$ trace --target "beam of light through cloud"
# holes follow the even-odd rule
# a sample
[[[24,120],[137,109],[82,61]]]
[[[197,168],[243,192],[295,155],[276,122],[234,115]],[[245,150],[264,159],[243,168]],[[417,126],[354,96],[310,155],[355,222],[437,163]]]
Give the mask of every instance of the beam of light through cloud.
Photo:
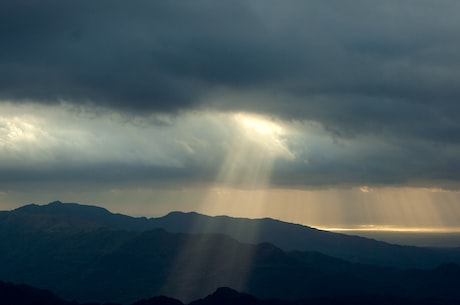
[[[252,189],[251,195],[249,199],[249,203],[245,205],[245,210],[252,213],[263,215],[267,195],[266,191],[271,188],[271,181],[273,165],[277,159],[294,160],[294,155],[288,148],[285,137],[289,132],[277,122],[263,117],[251,114],[239,113],[234,115],[234,120],[238,132],[234,139],[231,139],[225,160],[222,164],[215,181],[216,186],[210,188],[210,193],[222,191],[230,195],[236,193],[238,189]],[[214,200],[211,196],[203,200],[202,209],[213,213],[214,207]],[[247,235],[256,237],[257,232],[246,232]],[[237,203],[237,196],[235,196],[229,201]],[[226,190],[234,188],[234,192],[228,193]]]
[[[211,187],[199,208],[209,213],[216,212],[214,198],[211,194],[219,193],[221,189],[234,189],[229,194],[234,194],[238,188],[253,190],[248,202],[244,207],[238,206],[247,213],[264,214],[266,199],[266,192],[270,187],[270,181],[273,165],[277,158],[293,160],[294,156],[287,146],[284,137],[287,133],[279,123],[257,115],[244,113],[237,113],[232,115],[235,132],[232,138],[226,139],[226,156],[215,179],[216,187]],[[176,272],[189,273],[198,273],[201,267],[207,264],[207,257],[193,256],[196,250],[207,247],[207,239],[197,242],[195,237],[186,242],[176,260]],[[253,252],[233,252],[228,254],[226,266],[235,272],[228,275],[227,283],[238,274],[238,280],[235,289],[246,290],[246,281],[251,271]],[[258,232],[256,227],[253,231],[239,232],[234,233],[246,236],[248,240],[256,240]],[[212,226],[219,224],[203,223],[196,223],[195,227],[205,231],[213,231]],[[189,297],[183,287],[178,287],[174,294]],[[237,203],[237,197],[230,195],[229,207]],[[184,266],[178,263],[184,261],[188,261]],[[166,282],[166,286],[175,284]]]

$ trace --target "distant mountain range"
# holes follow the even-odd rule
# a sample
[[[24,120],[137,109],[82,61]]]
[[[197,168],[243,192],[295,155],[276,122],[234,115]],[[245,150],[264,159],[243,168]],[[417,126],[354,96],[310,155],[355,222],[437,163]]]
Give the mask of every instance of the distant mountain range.
[[[44,206],[29,205],[10,211],[0,212],[0,279],[48,289],[69,300],[106,302],[111,301],[127,304],[156,295],[165,295],[189,302],[209,294],[223,286],[247,292],[259,298],[275,298],[291,300],[318,297],[341,298],[345,297],[383,295],[405,298],[433,297],[447,299],[460,297],[460,273],[458,249],[440,250],[398,246],[363,238],[332,233],[269,219],[254,220],[225,217],[211,217],[193,213],[172,213],[160,218],[137,218],[111,213],[104,209],[90,206],[54,202]],[[432,269],[408,269],[413,266],[424,267],[428,266]],[[376,265],[362,264],[376,261]]]
[[[217,216],[213,217],[195,213],[172,212],[165,216],[157,218],[133,217],[120,214],[114,214],[105,209],[100,207],[55,201],[43,206],[32,204],[7,212],[0,212],[0,222],[7,214],[10,222],[18,221],[36,228],[49,231],[73,231],[77,232],[92,231],[97,228],[108,228],[140,232],[160,228],[172,233],[225,234],[241,242],[256,244],[265,242],[270,243],[286,251],[314,251],[346,260],[352,262],[385,266],[400,267],[432,268],[446,262],[455,262],[460,263],[460,248],[429,248],[395,245],[367,238],[342,234],[320,230],[306,226],[284,222],[268,218],[258,219],[235,218],[226,216]]]

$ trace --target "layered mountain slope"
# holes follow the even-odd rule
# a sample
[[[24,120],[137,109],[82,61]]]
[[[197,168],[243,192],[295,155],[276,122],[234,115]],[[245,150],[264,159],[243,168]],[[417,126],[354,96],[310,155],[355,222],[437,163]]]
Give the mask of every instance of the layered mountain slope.
[[[249,294],[239,292],[227,287],[220,287],[213,293],[203,298],[192,301],[188,305],[296,305],[346,305],[350,304],[361,305],[386,305],[390,304],[395,305],[401,304],[406,305],[455,305],[459,303],[459,300],[453,299],[449,300],[443,299],[410,298],[389,296],[360,296],[333,298],[333,297],[308,299],[293,301],[274,299],[261,299]],[[17,285],[0,281],[0,304],[29,305],[79,305],[80,303],[74,301],[70,302],[63,300],[57,297],[49,291],[39,289],[25,285]],[[137,301],[130,305],[183,305],[185,304],[176,299],[164,296],[157,296]],[[81,305],[122,305],[117,303],[98,303],[92,302]]]
[[[146,223],[147,219],[137,219],[119,215],[114,215],[103,209],[72,204],[53,203],[43,207],[31,205],[9,212],[0,212],[0,261],[4,263],[0,269],[0,279],[21,283],[25,283],[52,290],[65,299],[84,301],[112,301],[127,303],[157,295],[166,295],[188,301],[207,295],[219,287],[226,286],[251,293],[258,297],[288,299],[297,299],[309,297],[341,297],[355,295],[366,296],[380,294],[404,297],[440,297],[445,298],[460,297],[460,267],[455,264],[445,264],[433,270],[400,269],[352,263],[316,252],[294,251],[289,253],[269,243],[251,244],[240,242],[229,236],[220,234],[195,234],[171,233],[161,229],[145,230],[133,230],[133,223]],[[121,230],[124,220],[131,223],[131,230]],[[251,223],[251,220],[235,219],[237,223]],[[203,216],[194,214],[175,214],[182,216]]]
[[[113,214],[103,208],[84,205],[54,202],[44,206],[30,205],[8,212],[0,212],[0,220],[3,219],[3,225],[19,221],[32,227],[48,230],[85,230],[90,231],[100,228],[108,228],[141,232],[157,228],[161,228],[173,233],[215,233],[228,235],[241,242],[256,243],[269,242],[286,251],[314,251],[354,262],[399,267],[421,267],[432,268],[442,263],[451,261],[460,263],[460,248],[454,249],[433,249],[408,246],[394,245],[366,238],[335,233],[320,230],[306,226],[288,223],[268,218],[262,219],[249,219],[220,216],[213,217],[194,213],[173,212],[163,217],[148,219],[144,217],[137,218],[119,214]]]

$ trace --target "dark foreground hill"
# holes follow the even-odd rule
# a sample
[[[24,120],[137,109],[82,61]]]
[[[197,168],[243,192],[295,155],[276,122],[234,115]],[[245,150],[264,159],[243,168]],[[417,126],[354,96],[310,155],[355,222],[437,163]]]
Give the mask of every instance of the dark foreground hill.
[[[94,212],[101,209],[56,203],[45,207],[29,206],[10,212],[0,213],[0,279],[18,283],[24,283],[49,289],[67,300],[128,303],[155,295],[166,295],[186,302],[203,297],[224,286],[250,293],[259,298],[275,298],[291,300],[307,298],[341,298],[355,296],[389,295],[404,298],[428,297],[447,299],[460,297],[460,267],[453,263],[445,264],[433,269],[401,269],[352,263],[316,252],[306,251],[285,251],[269,243],[253,244],[243,243],[223,234],[194,234],[172,233],[159,229],[147,231],[125,230],[107,224],[87,216],[87,210]],[[111,218],[111,214],[102,209],[102,216]],[[136,221],[126,216],[117,215],[129,221]],[[68,209],[76,209],[68,213]]]
[[[398,267],[433,268],[442,263],[452,261],[460,264],[460,248],[442,249],[395,245],[366,238],[330,232],[295,224],[288,223],[272,219],[249,219],[220,216],[213,217],[194,213],[173,212],[165,216],[157,218],[134,217],[118,214],[113,214],[103,208],[76,204],[62,203],[57,201],[44,206],[28,205],[13,211],[0,213],[0,220],[7,221],[12,224],[16,221],[27,224],[32,227],[51,231],[55,230],[78,231],[90,231],[100,228],[108,228],[140,232],[160,228],[173,233],[207,233],[225,234],[241,242],[256,244],[266,242],[271,243],[286,251],[314,251],[346,260],[359,263]]]
[[[395,305],[450,305],[459,304],[460,300],[452,299],[430,299],[410,298],[387,296],[361,296],[334,298],[323,298],[307,299],[294,301],[267,299],[260,299],[246,293],[241,293],[229,288],[223,287],[217,289],[214,293],[203,298],[190,302],[189,305],[347,305],[351,304],[358,305],[386,305],[390,304]],[[0,304],[17,305],[122,305],[118,303],[79,303],[75,301],[70,302],[63,300],[47,290],[38,289],[27,285],[16,285],[0,281]],[[183,305],[185,304],[176,299],[164,296],[158,296],[136,301],[131,305]]]
[[[10,305],[71,305],[70,302],[67,302],[59,298],[50,291],[36,288],[26,285],[17,285],[0,281],[0,304]]]

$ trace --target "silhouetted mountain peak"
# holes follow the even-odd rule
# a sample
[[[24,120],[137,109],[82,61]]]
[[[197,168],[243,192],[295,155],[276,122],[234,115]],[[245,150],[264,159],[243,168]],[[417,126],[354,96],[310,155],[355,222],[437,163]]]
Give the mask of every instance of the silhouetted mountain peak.
[[[237,291],[231,288],[227,287],[220,287],[211,295],[214,296],[216,298],[223,298],[227,299],[232,298],[236,298],[240,296],[240,293]]]
[[[40,206],[36,204],[32,203],[20,207],[13,210],[12,212],[27,212],[34,211],[40,208]]]
[[[149,224],[148,219],[144,217],[132,217],[125,215],[112,213],[104,208],[95,206],[73,203],[64,203],[60,201],[54,201],[44,205],[30,204],[11,211],[10,215],[20,219],[27,218],[27,223],[37,223],[33,227],[45,229],[54,223],[65,223],[70,221],[74,231],[86,231],[98,228],[116,229],[138,231],[144,231],[156,227]]]
[[[169,212],[166,216],[174,216],[191,215],[203,215],[197,212],[192,211],[188,212],[180,211],[173,211]]]
[[[231,288],[225,287],[220,287],[212,294],[204,298],[190,303],[189,305],[234,305],[232,304],[247,305],[258,304],[258,300],[253,296],[245,293],[241,293]]]
[[[85,232],[111,227],[98,220],[105,218],[112,218],[113,214],[104,208],[86,205],[82,205],[74,203],[64,203],[60,201],[54,201],[45,205],[30,204],[16,209],[10,212],[7,217],[0,219],[3,226],[14,228],[41,230],[51,232]]]
[[[38,205],[33,203],[13,210],[14,212],[25,213],[41,213],[45,214],[52,213],[62,214],[83,215],[108,215],[113,214],[106,209],[101,207],[99,207],[74,203],[64,203],[60,201],[54,201],[44,205]]]
[[[176,299],[164,296],[157,296],[159,297],[155,297],[143,300],[138,301],[132,304],[133,305],[183,305],[183,303]]]

